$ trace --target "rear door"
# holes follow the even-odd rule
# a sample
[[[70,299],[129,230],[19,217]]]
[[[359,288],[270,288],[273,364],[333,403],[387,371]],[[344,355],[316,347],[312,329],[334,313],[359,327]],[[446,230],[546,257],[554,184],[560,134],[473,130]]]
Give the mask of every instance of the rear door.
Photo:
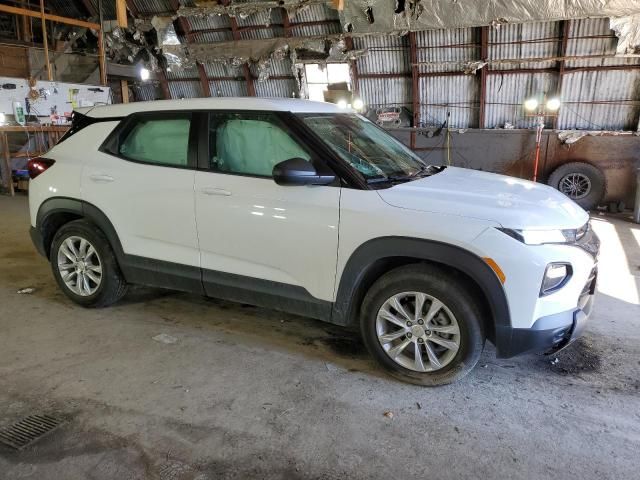
[[[124,120],[107,139],[99,151],[89,154],[83,171],[81,191],[83,199],[101,209],[112,223],[122,244],[124,251],[127,255],[200,268],[194,208],[194,186],[195,150],[192,114],[184,112],[152,112],[132,115]],[[149,269],[157,269],[159,264],[147,263]],[[193,274],[196,278],[200,273],[195,269]]]
[[[195,181],[196,214],[205,289],[211,296],[219,296],[223,286],[235,285],[256,291],[253,301],[260,304],[259,294],[282,296],[293,301],[333,301],[338,237],[340,186],[279,186],[272,178],[273,165],[297,156],[313,163],[320,161],[300,137],[295,135],[278,114],[267,112],[212,112],[202,133],[207,143]],[[299,310],[307,315],[318,316],[318,311]],[[286,310],[299,311],[289,303]],[[226,295],[238,301],[243,298]]]

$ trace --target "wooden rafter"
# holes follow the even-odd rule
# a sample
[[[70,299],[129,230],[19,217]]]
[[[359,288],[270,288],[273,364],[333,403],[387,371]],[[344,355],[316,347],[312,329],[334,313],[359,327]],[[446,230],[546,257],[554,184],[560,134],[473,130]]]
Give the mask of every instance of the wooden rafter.
[[[90,17],[96,17],[100,14],[98,12],[90,0],[82,0],[82,4]]]
[[[27,16],[35,18],[43,18],[47,21],[55,22],[75,26],[88,28],[96,30],[101,30],[100,24],[51,14],[45,12],[30,10],[30,9],[8,6],[9,5],[0,4],[0,12],[8,13],[10,14]]]

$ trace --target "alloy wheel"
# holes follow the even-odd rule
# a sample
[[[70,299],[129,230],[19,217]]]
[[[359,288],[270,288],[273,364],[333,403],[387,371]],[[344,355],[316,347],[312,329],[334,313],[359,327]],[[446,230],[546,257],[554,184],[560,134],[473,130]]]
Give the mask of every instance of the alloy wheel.
[[[574,200],[582,199],[590,193],[591,189],[591,182],[588,176],[580,173],[570,173],[561,178],[559,185],[559,190],[564,194]]]
[[[394,295],[386,300],[378,311],[376,322],[376,334],[381,346],[392,360],[403,367],[418,372],[429,372],[442,369],[453,360],[460,347],[460,330],[458,322],[449,308],[437,298],[422,292],[403,292]]]
[[[96,292],[100,285],[102,280],[102,266],[100,258],[97,252],[92,244],[84,238],[77,236],[72,236],[67,238],[61,243],[57,253],[57,265],[61,278],[69,290],[78,295],[84,297],[92,295]]]

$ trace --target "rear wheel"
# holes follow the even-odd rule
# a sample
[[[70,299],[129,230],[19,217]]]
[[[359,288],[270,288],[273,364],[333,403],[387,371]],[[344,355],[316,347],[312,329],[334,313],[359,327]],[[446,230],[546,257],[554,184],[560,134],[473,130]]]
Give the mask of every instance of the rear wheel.
[[[604,196],[606,188],[605,177],[601,170],[590,164],[582,162],[572,162],[559,166],[550,176],[547,183],[576,202],[584,209],[589,210],[596,208],[600,203]]]
[[[361,320],[361,329],[365,344],[372,355],[391,375],[404,381],[416,384],[432,386],[450,383],[466,375],[478,363],[485,339],[476,303],[467,291],[466,285],[449,272],[436,267],[421,264],[401,267],[383,275],[371,288],[364,299]]]
[[[109,305],[120,299],[126,292],[127,285],[121,273],[110,245],[103,233],[89,222],[82,220],[77,220],[64,225],[60,228],[54,237],[51,248],[50,257],[53,274],[60,287],[67,296],[75,302],[86,307],[100,307]]]

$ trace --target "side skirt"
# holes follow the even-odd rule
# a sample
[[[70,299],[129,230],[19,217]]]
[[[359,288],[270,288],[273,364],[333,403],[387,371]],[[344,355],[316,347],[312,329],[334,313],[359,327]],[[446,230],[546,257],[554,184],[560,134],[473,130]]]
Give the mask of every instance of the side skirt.
[[[192,293],[230,301],[249,304],[330,322],[333,302],[321,300],[314,297],[303,287],[222,272],[205,269],[131,255],[125,254],[119,260],[120,266],[127,281],[131,283]]]

